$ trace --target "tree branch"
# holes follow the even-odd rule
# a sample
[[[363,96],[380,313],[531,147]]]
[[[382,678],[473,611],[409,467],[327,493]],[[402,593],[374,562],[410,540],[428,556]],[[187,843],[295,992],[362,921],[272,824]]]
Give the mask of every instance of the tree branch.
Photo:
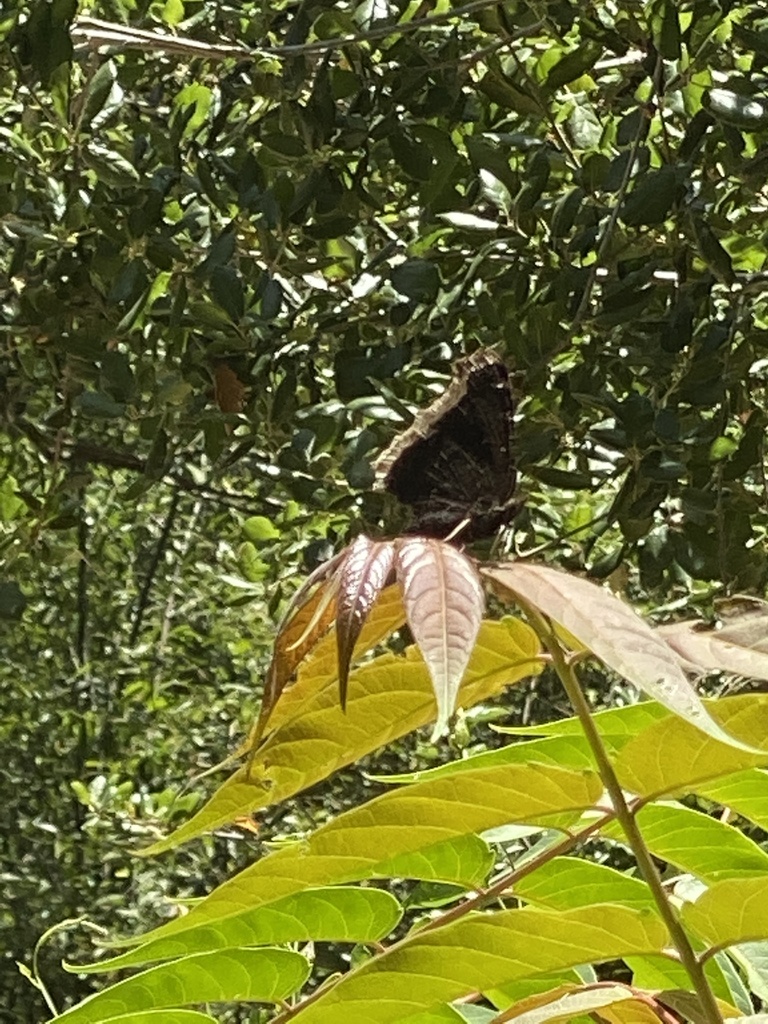
[[[266,45],[256,48],[251,48],[226,44],[209,44],[186,37],[139,29],[84,16],[78,17],[73,23],[70,31],[74,43],[93,48],[105,46],[161,51],[217,60],[234,58],[240,60],[257,60],[265,56],[284,57],[327,53],[344,47],[388,38],[393,35],[407,35],[487,9],[497,6],[497,0],[475,0],[460,7],[408,22],[383,25],[342,37],[290,45]],[[504,39],[504,44],[528,34],[541,25],[537,24],[523,27]]]

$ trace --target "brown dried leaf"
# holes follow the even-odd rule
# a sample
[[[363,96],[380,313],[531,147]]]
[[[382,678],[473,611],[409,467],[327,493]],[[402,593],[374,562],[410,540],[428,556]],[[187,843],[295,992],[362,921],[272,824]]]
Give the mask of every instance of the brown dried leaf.
[[[267,672],[259,717],[248,742],[249,747],[255,746],[261,736],[271,713],[287,684],[300,664],[308,655],[334,622],[337,605],[337,581],[334,574],[344,553],[344,551],[319,567],[311,574],[292,600],[276,635],[271,663]]]
[[[215,401],[223,413],[237,413],[241,412],[245,401],[246,387],[239,379],[236,373],[226,364],[219,364],[214,371],[214,379]]]
[[[435,693],[438,712],[434,735],[439,735],[446,727],[454,709],[457,693],[476,640],[485,606],[484,594],[476,568],[468,558],[453,546],[433,538],[414,536],[396,541],[396,572],[401,585],[408,624],[427,666]]]
[[[345,709],[350,664],[353,652],[363,626],[370,612],[390,578],[394,560],[394,548],[391,541],[374,541],[363,535],[359,535],[347,550],[347,555],[339,572],[338,607],[336,621],[337,650],[340,705]]]

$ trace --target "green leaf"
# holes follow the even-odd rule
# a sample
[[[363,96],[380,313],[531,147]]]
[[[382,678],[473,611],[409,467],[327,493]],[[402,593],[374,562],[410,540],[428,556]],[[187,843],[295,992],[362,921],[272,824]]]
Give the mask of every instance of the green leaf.
[[[749,96],[745,96],[724,88],[714,88],[705,93],[703,100],[704,105],[710,114],[722,122],[747,131],[757,131],[763,129],[768,123],[768,102]]]
[[[632,226],[654,225],[662,223],[668,216],[678,196],[679,188],[677,168],[670,166],[665,166],[656,171],[649,171],[637,178],[635,186],[622,205],[620,215],[625,224]]]
[[[248,518],[243,524],[243,531],[247,539],[255,543],[264,543],[279,539],[281,535],[279,530],[275,526],[271,520],[264,516],[254,516]]]
[[[666,718],[648,726],[624,747],[618,756],[615,767],[622,784],[633,792],[647,796],[671,793],[682,788],[707,783],[711,780],[768,762],[768,753],[751,752],[714,738],[724,727],[749,743],[764,744],[768,725],[768,701],[753,701],[736,703],[719,701],[716,705],[720,724],[710,736],[700,730],[698,723]],[[664,757],[662,751],[676,750],[675,758]]]
[[[383,956],[373,959],[348,975],[300,1013],[301,1024],[335,1024],[353,1013],[367,1024],[388,1024],[422,1011],[524,978],[589,962],[598,962],[640,953],[659,953],[668,941],[665,929],[653,915],[612,905],[601,905],[559,913],[529,908],[478,915],[410,939]]]
[[[18,584],[14,581],[0,581],[0,619],[8,621],[16,621],[21,618],[27,603],[27,599]]]
[[[125,404],[116,401],[104,392],[84,391],[77,399],[76,406],[84,416],[93,419],[113,419],[122,417],[125,412]]]
[[[168,838],[152,846],[146,853],[157,853],[231,821],[242,815],[285,799],[325,777],[330,772],[433,720],[436,707],[426,666],[413,649],[406,658],[385,654],[351,673],[346,713],[338,705],[338,674],[335,637],[333,633],[316,647],[312,657],[300,668],[298,680],[282,698],[270,721],[274,731],[250,760],[250,766],[235,773],[194,817]],[[460,692],[460,704],[466,708],[507,686],[541,671],[538,642],[533,631],[519,621],[483,622]],[[402,603],[399,598],[386,607],[381,601],[366,623],[360,645],[369,650],[372,642],[365,639],[367,629],[374,644],[404,622]]]
[[[652,895],[645,882],[604,865],[569,857],[555,857],[541,865],[533,872],[523,877],[514,884],[516,896],[537,906],[555,910],[567,910],[577,907],[587,907],[601,903],[612,903],[635,909],[657,913]]]
[[[227,313],[234,323],[238,323],[242,320],[245,310],[245,299],[242,281],[240,276],[234,268],[229,266],[216,266],[211,273],[211,293],[217,304]]]
[[[704,882],[713,883],[726,878],[765,877],[768,867],[768,855],[755,843],[732,826],[700,812],[678,805],[659,804],[644,807],[637,816],[644,839],[653,854],[694,875]],[[621,834],[620,828],[614,823],[604,831],[617,839]]]
[[[251,910],[284,896],[314,887],[321,878],[325,884],[337,884],[379,876],[382,865],[395,856],[422,852],[439,842],[514,822],[539,823],[565,812],[590,808],[603,790],[598,775],[536,764],[483,769],[419,783],[384,795],[329,822],[305,840],[270,854],[218,888],[185,916],[150,932],[149,941],[177,937],[203,924],[213,924],[245,909]]]
[[[760,769],[750,769],[729,775],[724,778],[697,785],[697,793],[718,803],[753,822],[764,830],[768,830],[768,774]]]
[[[510,744],[502,748],[484,751],[437,767],[414,772],[371,777],[379,781],[391,784],[411,783],[477,769],[506,764],[540,763],[577,769],[594,770],[594,758],[583,735],[571,735],[549,739],[532,741],[525,744]],[[619,749],[630,737],[626,735],[615,736],[603,733],[603,739],[610,752]],[[512,727],[494,726],[495,731],[504,734],[520,734],[527,735],[527,731]]]
[[[585,192],[580,186],[566,191],[556,205],[554,211],[551,224],[551,232],[554,239],[562,238],[570,233],[585,197]]]
[[[130,161],[117,151],[92,142],[82,152],[83,163],[95,173],[99,181],[118,188],[132,188],[140,179],[139,173]]]
[[[185,10],[183,0],[165,0],[162,10],[162,20],[167,24],[174,27],[184,20],[185,16]]]
[[[433,166],[433,156],[429,149],[404,131],[400,130],[395,132],[389,137],[389,142],[393,156],[404,172],[410,177],[420,181],[428,181],[432,174]]]
[[[64,64],[71,61],[73,49],[69,29],[77,11],[77,0],[59,0],[55,3],[48,0],[37,0],[32,6],[25,23],[22,28],[23,37],[26,45],[26,55],[44,86],[50,85],[55,72]]]
[[[542,106],[539,102],[510,81],[499,74],[489,71],[483,75],[478,84],[478,88],[492,101],[504,109],[512,110],[522,115],[537,116],[541,114]]]
[[[158,1009],[154,1010],[139,1011],[122,1014],[109,1018],[109,1024],[217,1024],[216,1019],[207,1014],[195,1010],[177,1009]]]
[[[296,942],[320,941],[346,943],[371,943],[381,940],[395,928],[400,919],[402,911],[396,899],[387,892],[371,888],[336,887],[306,890],[250,910],[245,904],[239,913],[231,915],[213,925],[202,924],[179,937],[149,941],[122,955],[89,965],[66,965],[66,969],[75,973],[95,973],[145,965],[155,961],[172,959],[230,948],[285,944]]]
[[[546,79],[546,84],[549,88],[554,89],[567,84],[582,76],[586,71],[591,70],[602,51],[602,47],[593,40],[586,39],[575,50],[566,54],[550,67]]]
[[[701,217],[693,217],[692,221],[695,239],[702,259],[720,281],[730,284],[735,283],[735,275],[730,257],[706,222]]]
[[[393,286],[399,293],[414,301],[426,304],[433,303],[436,299],[440,289],[440,274],[436,264],[420,259],[409,259],[395,267],[391,272],[390,279]]]
[[[211,246],[206,257],[199,267],[197,273],[201,276],[210,275],[215,268],[223,266],[229,262],[235,252],[236,244],[236,236],[233,229],[228,228],[217,237]]]
[[[0,523],[10,523],[22,514],[28,507],[26,503],[17,493],[18,481],[8,474],[0,484]]]
[[[628,739],[634,737],[644,728],[659,720],[669,718],[669,711],[656,701],[645,701],[631,705],[598,712],[593,715],[594,723],[603,737],[623,736]],[[525,736],[546,736],[583,737],[583,727],[578,717],[572,717],[526,727],[495,727],[501,732]]]
[[[738,450],[738,442],[730,438],[724,436],[720,436],[713,441],[710,447],[710,457],[712,461],[719,461],[727,458],[733,454]]]
[[[114,61],[108,60],[99,67],[88,84],[84,100],[81,122],[84,127],[88,127],[94,119],[103,109],[109,97],[117,78],[117,71]]]
[[[274,132],[261,135],[261,141],[264,146],[276,154],[293,160],[305,155],[306,151],[306,147],[302,139],[296,135],[289,135],[282,133]]]
[[[764,877],[748,879],[731,879],[714,884],[692,904],[685,904],[682,909],[682,921],[702,939],[713,946],[723,947],[744,942],[768,938],[768,878]]]
[[[458,884],[463,888],[478,886],[486,879],[494,863],[494,855],[487,843],[475,835],[466,835],[437,843],[415,853],[401,854],[378,864],[377,873],[381,878],[409,878]]]
[[[305,958],[294,952],[278,949],[233,949],[219,952],[199,954],[153,968],[120,982],[88,998],[55,1019],[66,1024],[90,1024],[123,1014],[167,1006],[223,1001],[276,1003],[286,999],[300,989],[309,974],[309,965]]]
[[[101,381],[103,388],[109,392],[118,402],[126,402],[133,398],[136,388],[136,382],[129,358],[124,352],[116,351],[106,351],[101,358]]]
[[[666,60],[674,61],[679,59],[681,55],[681,36],[679,19],[678,4],[673,0],[657,0],[653,5],[651,21],[654,42],[661,56]]]

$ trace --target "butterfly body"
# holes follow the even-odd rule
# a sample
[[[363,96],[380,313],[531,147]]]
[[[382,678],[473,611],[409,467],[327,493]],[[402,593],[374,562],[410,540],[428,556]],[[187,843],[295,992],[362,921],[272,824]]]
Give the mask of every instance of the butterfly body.
[[[442,538],[456,537],[462,540],[475,540],[491,536],[514,517],[519,507],[514,499],[517,477],[512,451],[514,405],[508,369],[495,352],[482,350],[457,364],[454,378],[444,394],[417,415],[412,425],[394,441],[377,462],[376,468],[382,487],[412,509],[412,519],[409,531]]]

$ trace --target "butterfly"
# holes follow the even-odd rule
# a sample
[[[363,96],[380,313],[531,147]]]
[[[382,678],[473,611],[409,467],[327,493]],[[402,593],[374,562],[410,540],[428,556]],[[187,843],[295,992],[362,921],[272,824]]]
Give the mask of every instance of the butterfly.
[[[491,536],[514,518],[520,507],[514,500],[517,476],[513,453],[513,423],[514,405],[509,370],[495,351],[483,349],[458,362],[450,386],[430,406],[418,413],[412,425],[397,437],[377,461],[375,468],[380,487],[392,494],[413,512],[408,531],[444,539],[476,540]]]

